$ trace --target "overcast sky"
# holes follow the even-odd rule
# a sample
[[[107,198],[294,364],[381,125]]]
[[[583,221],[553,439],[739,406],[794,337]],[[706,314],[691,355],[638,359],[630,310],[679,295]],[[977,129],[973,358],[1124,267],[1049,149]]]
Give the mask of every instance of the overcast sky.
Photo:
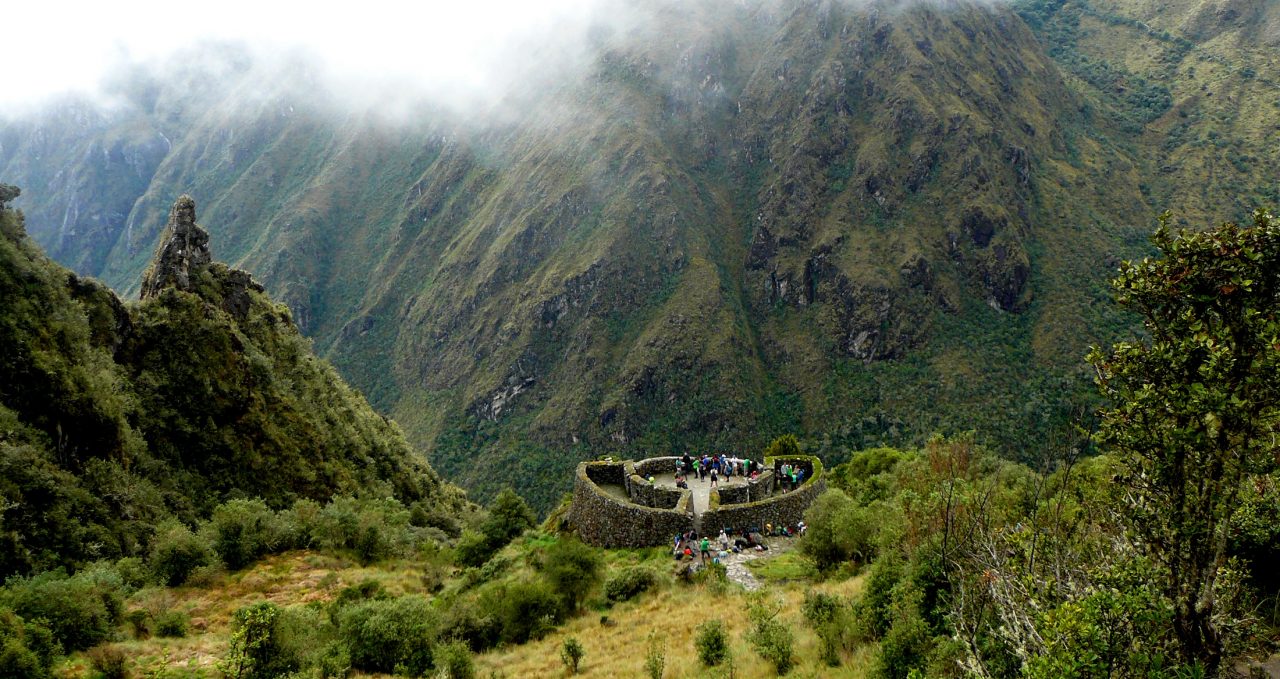
[[[181,48],[202,40],[239,40],[267,53],[302,48],[318,56],[338,77],[362,80],[412,81],[429,93],[446,91],[486,97],[501,86],[504,64],[520,53],[569,52],[580,46],[592,20],[616,20],[617,8],[610,0],[373,0],[316,1],[236,0],[203,1],[161,0],[23,0],[5,6],[0,61],[4,66],[0,105],[29,104],[66,91],[93,92],[107,69],[125,63],[162,59]]]

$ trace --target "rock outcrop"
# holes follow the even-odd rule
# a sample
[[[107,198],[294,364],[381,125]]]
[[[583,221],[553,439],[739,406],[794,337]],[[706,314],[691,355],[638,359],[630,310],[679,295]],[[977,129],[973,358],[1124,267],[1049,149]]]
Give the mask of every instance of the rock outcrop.
[[[249,273],[212,260],[208,233],[195,222],[195,201],[189,196],[183,195],[173,205],[162,239],[152,263],[144,275],[141,290],[141,298],[145,300],[159,296],[167,287],[197,294],[207,301],[219,306],[238,320],[246,318],[252,303],[249,291],[264,292],[264,288],[252,279]]]
[[[167,286],[186,291],[192,291],[192,277],[207,269],[212,261],[208,233],[196,223],[195,213],[196,209],[195,202],[189,195],[182,195],[173,205],[158,249],[151,265],[144,274],[140,296],[144,300],[158,296]]]

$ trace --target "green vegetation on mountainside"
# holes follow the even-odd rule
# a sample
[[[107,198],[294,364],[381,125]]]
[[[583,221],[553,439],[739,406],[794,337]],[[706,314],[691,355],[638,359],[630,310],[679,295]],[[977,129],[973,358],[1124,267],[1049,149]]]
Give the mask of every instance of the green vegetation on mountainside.
[[[546,510],[569,484],[571,463],[613,450],[755,449],[782,432],[797,431],[834,459],[867,445],[920,443],[930,432],[974,429],[1008,456],[1061,431],[1092,400],[1079,359],[1089,344],[1110,342],[1135,321],[1106,303],[1106,280],[1120,260],[1143,252],[1153,205],[1170,205],[1180,218],[1205,223],[1274,201],[1280,158],[1273,144],[1276,59],[1253,43],[1274,38],[1275,11],[1264,3],[1175,2],[1169,13],[1148,2],[1026,0],[1010,8],[916,6],[893,11],[834,3],[659,4],[626,31],[599,34],[585,77],[513,94],[494,122],[473,125],[426,106],[393,125],[373,113],[339,115],[339,98],[284,69],[276,80],[205,77],[194,67],[178,88],[159,75],[138,74],[133,107],[111,116],[76,112],[0,128],[0,172],[33,188],[28,213],[35,237],[59,257],[123,290],[135,290],[170,195],[197,194],[228,260],[255,271],[320,351],[449,476],[487,498],[509,482]]]
[[[294,327],[287,307],[274,303],[245,274],[216,263],[191,268],[189,288],[164,287],[142,303],[124,304],[105,286],[72,273],[48,260],[26,236],[21,213],[5,205],[0,211],[0,344],[6,349],[0,377],[0,574],[23,573],[145,553],[161,521],[173,516],[190,524],[230,497],[260,497],[273,507],[286,507],[298,499],[325,500],[337,494],[372,493],[443,510],[461,506],[461,492],[441,482],[422,457],[408,445],[396,425],[378,414],[325,363],[311,353],[309,342]]]

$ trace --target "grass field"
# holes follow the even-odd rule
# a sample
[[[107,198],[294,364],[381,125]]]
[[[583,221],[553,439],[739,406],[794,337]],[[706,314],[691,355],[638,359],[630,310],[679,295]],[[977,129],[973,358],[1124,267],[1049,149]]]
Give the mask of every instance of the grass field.
[[[583,612],[540,640],[500,647],[475,657],[477,677],[552,677],[567,676],[559,651],[567,637],[578,638],[586,651],[578,674],[584,677],[646,677],[645,662],[652,638],[665,654],[665,677],[732,677],[744,679],[775,676],[774,668],[754,652],[745,638],[749,625],[746,611],[752,596],[766,597],[795,635],[796,666],[789,677],[865,677],[873,661],[870,646],[843,653],[841,667],[828,667],[819,661],[818,638],[802,619],[801,606],[806,591],[815,589],[853,598],[861,593],[864,577],[813,583],[813,568],[795,551],[784,551],[752,562],[751,569],[766,585],[754,596],[730,581],[690,584],[672,579],[632,601],[607,607],[599,597]],[[221,677],[215,663],[227,653],[231,617],[237,609],[266,599],[283,607],[329,602],[345,587],[371,580],[379,582],[388,594],[427,593],[434,578],[430,564],[398,560],[365,567],[348,560],[306,552],[293,552],[266,558],[246,570],[231,574],[214,574],[196,586],[141,589],[126,601],[127,611],[181,611],[189,616],[188,634],[181,638],[124,639],[108,645],[126,654],[130,676],[137,678]],[[722,619],[731,641],[732,663],[709,669],[700,665],[693,642],[697,625],[715,619]],[[605,559],[606,572],[641,563],[663,570],[667,563],[663,550],[609,550]],[[85,654],[75,654],[58,667],[57,675],[66,679],[86,679],[97,676]],[[515,550],[535,549],[539,539],[527,537]],[[446,588],[454,582],[453,573],[446,579]],[[354,673],[354,677],[382,676]]]

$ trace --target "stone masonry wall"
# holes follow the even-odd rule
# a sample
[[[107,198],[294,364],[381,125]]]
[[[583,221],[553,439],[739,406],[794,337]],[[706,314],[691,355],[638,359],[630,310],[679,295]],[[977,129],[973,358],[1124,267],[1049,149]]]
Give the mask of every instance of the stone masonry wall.
[[[723,505],[701,515],[701,531],[706,534],[717,534],[721,529],[739,533],[752,528],[763,528],[766,524],[792,526],[796,525],[803,517],[804,512],[810,505],[826,488],[825,479],[819,478],[803,484],[799,489],[761,501],[742,504]]]
[[[609,471],[587,472],[588,468],[613,463],[583,463],[578,466],[572,507],[568,519],[583,541],[595,545],[609,548],[650,546],[668,543],[678,533],[687,532],[693,528],[693,517],[689,507],[688,491],[682,491],[680,500],[673,509],[658,509],[625,502],[607,494],[592,481],[590,476],[598,474],[607,475]]]
[[[695,527],[690,491],[655,487],[648,483],[647,476],[671,472],[676,458],[656,458],[638,463],[588,462],[578,465],[572,506],[568,519],[583,541],[607,548],[648,546],[668,544],[677,533],[687,532]],[[766,496],[774,483],[772,469],[781,459],[766,459],[764,472],[743,491],[724,487],[725,495],[740,500],[743,493],[755,501],[720,504],[725,499],[714,491],[711,507],[702,514],[699,528],[702,532],[713,534],[724,528],[735,532],[762,527],[766,524],[794,526],[814,499],[826,489],[821,462],[817,457],[786,458],[813,472],[798,489],[781,495]],[[620,479],[632,502],[628,502],[606,493],[597,483],[615,484]],[[646,506],[642,503],[656,504],[672,508]]]
[[[773,470],[765,470],[756,478],[749,481],[750,493],[750,501],[762,501],[768,499],[772,494],[775,481]]]
[[[725,485],[712,492],[718,493],[719,501],[723,505],[745,503],[750,501],[750,496],[751,490],[749,485]]]
[[[629,478],[629,494],[632,502],[647,507],[666,509],[674,509],[682,496],[690,491],[652,485],[644,478],[638,475],[634,475]]]

